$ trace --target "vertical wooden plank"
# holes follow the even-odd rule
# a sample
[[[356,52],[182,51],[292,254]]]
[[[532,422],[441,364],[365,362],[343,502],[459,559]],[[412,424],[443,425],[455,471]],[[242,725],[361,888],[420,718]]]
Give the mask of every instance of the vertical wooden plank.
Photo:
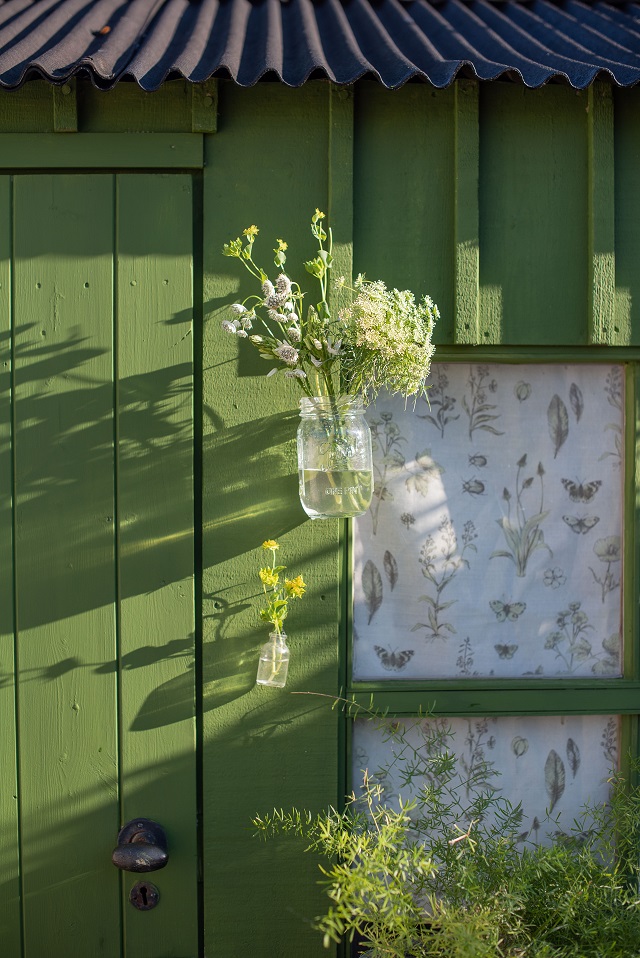
[[[205,952],[209,958],[317,958],[328,954],[311,922],[323,907],[317,864],[298,841],[282,840],[264,843],[253,835],[251,817],[280,805],[319,809],[337,801],[338,715],[321,699],[291,692],[336,693],[338,686],[340,527],[338,521],[309,522],[298,502],[295,439],[300,391],[288,380],[266,377],[264,366],[240,340],[224,335],[219,327],[235,298],[257,290],[235,262],[221,256],[222,244],[254,222],[261,230],[253,253],[270,270],[276,237],[289,242],[287,269],[308,291],[314,287],[301,264],[314,253],[309,221],[316,206],[327,212],[330,100],[326,85],[313,83],[298,91],[267,83],[248,90],[222,86],[219,133],[207,138],[203,191],[204,238],[203,451],[203,768]],[[281,691],[255,687],[258,653],[266,632],[258,616],[260,583],[256,573],[264,557],[259,544],[268,537],[280,540],[283,564],[309,581],[309,591],[288,619],[292,655],[287,687]],[[348,128],[348,101],[340,101],[341,120],[334,113],[334,156],[348,153],[348,142],[335,139],[339,129]],[[296,133],[297,149],[282,149],[282,117]],[[339,241],[347,247],[348,213],[340,212]],[[346,186],[332,179],[334,197]]]
[[[75,76],[61,86],[52,86],[54,129],[56,133],[78,132],[77,86]]]
[[[122,822],[141,816],[160,822],[168,834],[170,858],[167,869],[150,877],[160,890],[161,906],[149,913],[136,911],[126,900],[137,875],[124,875],[125,955],[135,958],[196,955],[198,948],[194,652],[193,427],[192,282],[192,185],[190,175],[123,175],[117,177],[117,315],[118,439],[119,445],[117,519],[119,545]]]
[[[368,279],[383,279],[388,286],[411,290],[418,296],[428,293],[438,305],[441,315],[434,332],[435,343],[451,343],[454,335],[454,309],[455,219],[454,215],[455,177],[454,147],[455,89],[437,90],[409,83],[397,91],[388,91],[375,84],[363,84],[356,87],[354,182],[354,267],[356,272],[364,272]]]
[[[353,261],[353,147],[354,125],[354,89],[332,85],[330,90],[329,144],[328,222],[332,230],[334,259],[333,278],[344,276],[348,285],[352,285]],[[330,292],[330,306],[335,315],[351,301],[350,290],[332,285]]]
[[[455,237],[454,343],[459,344],[476,344],[481,341],[479,323],[479,207],[478,203],[479,171],[479,90],[477,81],[457,80],[454,85],[455,97],[455,140],[454,223]]]
[[[640,95],[637,87],[633,89],[614,90],[614,128],[615,244],[616,295],[615,324],[618,328],[617,335],[630,345],[640,345],[640,271],[638,267],[638,251],[640,247],[640,178],[637,173],[640,154]]]
[[[7,954],[21,956],[21,934],[17,757],[16,723],[14,575],[13,570],[13,533],[14,511],[12,427],[13,399],[11,288],[11,194],[12,186],[11,177],[3,176],[0,180],[0,311],[0,693],[0,825],[0,937]]]
[[[119,901],[117,876],[109,858],[117,828],[117,747],[115,715],[114,546],[112,334],[112,176],[44,175],[15,177],[14,250],[16,557],[19,698],[20,788],[25,954],[65,958],[85,958],[88,953],[112,958],[119,953]]]
[[[191,108],[191,128],[193,133],[215,132],[217,128],[218,98],[218,81],[213,78],[203,84],[190,84]]]
[[[587,136],[588,176],[588,258],[590,289],[588,304],[589,344],[626,345],[630,340],[630,332],[628,328],[621,330],[615,321],[615,222],[613,93],[610,84],[599,82],[591,85],[588,90]]]
[[[587,344],[587,304],[589,284],[587,245],[587,173],[585,125],[586,93],[552,85],[533,91],[513,84],[495,83],[480,88],[480,283],[481,341],[506,345]]]

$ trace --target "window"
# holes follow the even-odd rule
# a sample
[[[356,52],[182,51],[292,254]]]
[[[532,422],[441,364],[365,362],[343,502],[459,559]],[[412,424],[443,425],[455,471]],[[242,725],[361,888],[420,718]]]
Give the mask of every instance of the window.
[[[617,363],[536,362],[486,363],[456,361],[433,364],[428,398],[406,406],[403,400],[380,397],[368,414],[374,440],[376,487],[370,512],[353,523],[353,638],[350,670],[353,694],[400,715],[417,715],[422,708],[451,718],[456,752],[472,763],[476,753],[501,775],[500,788],[513,801],[523,800],[531,829],[549,807],[570,821],[586,798],[599,799],[608,770],[628,748],[636,725],[628,715],[638,709],[634,649],[633,578],[634,534],[630,464],[634,464],[633,368]],[[352,772],[356,783],[362,768],[384,764],[385,743],[366,722],[355,722],[352,746]]]

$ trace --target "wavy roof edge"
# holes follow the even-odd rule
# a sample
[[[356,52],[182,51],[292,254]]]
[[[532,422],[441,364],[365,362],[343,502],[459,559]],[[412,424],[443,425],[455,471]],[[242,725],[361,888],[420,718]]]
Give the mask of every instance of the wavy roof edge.
[[[392,90],[417,80],[443,89],[461,77],[485,81],[507,79],[533,89],[555,81],[583,90],[599,78],[625,88],[640,82],[640,2],[565,0],[196,0],[5,0],[0,3],[0,86],[10,91],[37,77],[58,85],[76,76],[88,76],[95,86],[108,91],[121,82],[136,82],[144,91],[153,92],[169,79],[181,78],[196,84],[220,76],[246,88],[268,80],[297,88],[312,79],[325,79],[342,86],[370,77]]]

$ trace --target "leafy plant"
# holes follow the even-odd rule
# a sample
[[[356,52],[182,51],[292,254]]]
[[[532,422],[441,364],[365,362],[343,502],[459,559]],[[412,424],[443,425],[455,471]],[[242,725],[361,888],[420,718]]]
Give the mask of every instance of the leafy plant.
[[[591,662],[593,674],[604,675],[615,673],[619,663],[620,639],[618,634],[614,634],[601,641],[603,652],[594,652],[592,644],[586,634],[594,628],[589,622],[587,614],[582,610],[580,602],[572,602],[568,608],[559,612],[556,618],[556,629],[547,635],[545,642],[545,649],[554,651],[557,659],[561,660],[569,673],[574,672],[582,663]]]
[[[390,772],[398,773],[398,766],[370,775],[365,771],[360,793],[351,795],[344,810],[331,809],[314,816],[307,812],[278,810],[253,820],[263,838],[288,831],[303,837],[307,851],[323,857],[321,881],[329,901],[327,911],[314,922],[326,945],[346,939],[357,942],[358,954],[374,958],[629,958],[640,953],[640,904],[637,891],[640,878],[640,790],[617,772],[610,777],[610,802],[605,805],[587,804],[569,832],[557,832],[548,846],[522,844],[521,809],[482,785],[467,791],[464,775],[451,749],[451,732],[443,721],[425,723],[424,742],[412,746],[402,723],[385,721],[383,727],[401,761],[405,787],[419,777],[424,783],[409,800],[388,801]],[[564,788],[564,764],[554,751],[549,754],[545,775],[552,802]],[[538,818],[526,836],[542,828]]]
[[[503,499],[507,504],[507,516],[496,520],[501,527],[509,551],[499,550],[492,552],[490,558],[503,557],[510,559],[516,565],[516,572],[519,577],[525,577],[527,564],[533,552],[544,547],[552,555],[551,550],[545,542],[541,526],[549,511],[544,511],[544,489],[543,482],[544,470],[542,463],[538,464],[537,471],[540,487],[540,497],[538,511],[527,517],[524,502],[524,493],[534,485],[534,476],[521,479],[522,471],[527,463],[527,455],[525,454],[517,461],[517,469],[515,491],[515,508],[512,516],[512,496],[506,486],[503,491]]]
[[[394,422],[392,413],[382,412],[379,419],[375,418],[369,421],[372,438],[374,481],[373,497],[375,501],[371,508],[371,512],[373,527],[373,535],[377,533],[380,506],[383,500],[393,500],[393,495],[388,486],[389,480],[396,474],[405,468],[405,459],[400,447],[406,440],[401,434],[398,425]]]

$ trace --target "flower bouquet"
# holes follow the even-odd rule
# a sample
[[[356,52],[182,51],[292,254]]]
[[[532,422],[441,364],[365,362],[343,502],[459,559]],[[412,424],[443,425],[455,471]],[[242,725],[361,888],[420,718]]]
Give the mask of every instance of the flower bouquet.
[[[232,317],[221,322],[225,333],[247,339],[271,365],[266,376],[281,374],[299,384],[306,396],[301,401],[302,424],[297,435],[301,502],[310,518],[346,517],[364,514],[372,500],[373,484],[370,431],[363,417],[363,397],[374,398],[381,388],[407,396],[424,394],[434,348],[431,338],[439,310],[428,295],[417,301],[410,291],[389,290],[382,281],[368,281],[362,273],[355,280],[351,305],[333,318],[328,301],[329,279],[333,263],[331,230],[324,227],[325,214],[317,209],[311,219],[311,231],[319,247],[314,258],[304,263],[305,270],[319,282],[319,299],[312,304],[299,284],[285,273],[287,243],[279,238],[273,251],[277,274],[273,280],[254,260],[254,245],[259,229],[250,225],[241,236],[224,245],[223,254],[238,259],[260,284],[260,292],[232,305]],[[346,279],[340,276],[335,286],[347,287]]]

